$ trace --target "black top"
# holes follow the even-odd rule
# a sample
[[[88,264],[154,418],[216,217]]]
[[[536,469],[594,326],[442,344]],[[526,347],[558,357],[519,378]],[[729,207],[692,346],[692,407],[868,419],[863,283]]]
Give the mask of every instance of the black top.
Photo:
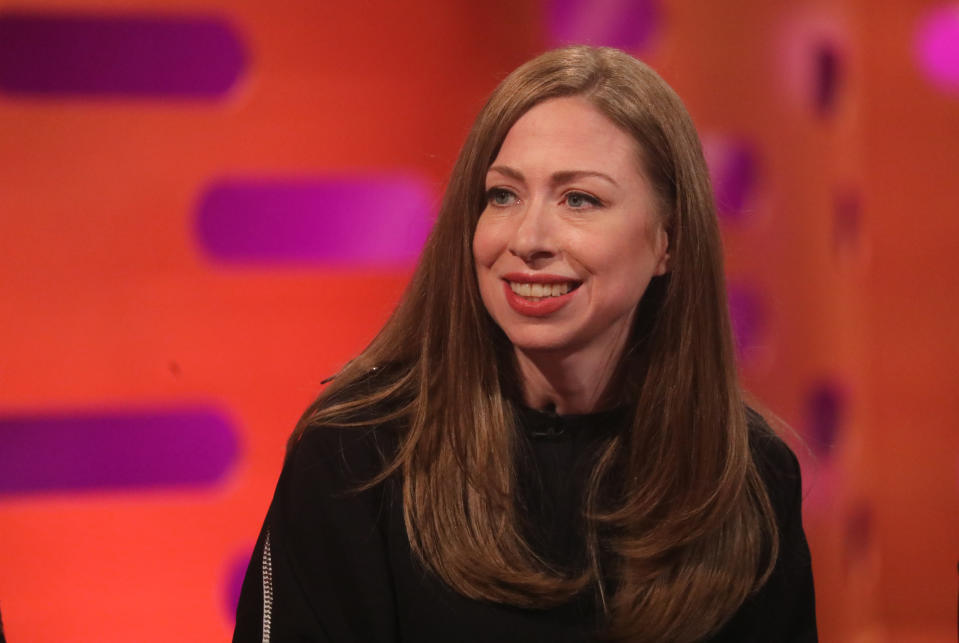
[[[413,557],[404,525],[399,485],[390,481],[362,493],[349,491],[379,472],[393,442],[388,430],[318,428],[306,432],[287,459],[242,587],[233,642],[329,641],[338,643],[543,641],[552,643],[593,641],[597,623],[593,598],[586,596],[552,609],[534,610],[467,599],[449,589]],[[527,445],[520,457],[520,494],[529,524],[529,540],[539,553],[558,566],[579,566],[583,552],[581,505],[582,489],[598,448],[624,421],[623,411],[564,417],[523,409],[518,414]],[[780,531],[780,554],[771,577],[710,642],[802,642],[817,641],[810,557],[801,522],[801,484],[798,463],[793,453],[751,412],[752,449],[770,493]]]

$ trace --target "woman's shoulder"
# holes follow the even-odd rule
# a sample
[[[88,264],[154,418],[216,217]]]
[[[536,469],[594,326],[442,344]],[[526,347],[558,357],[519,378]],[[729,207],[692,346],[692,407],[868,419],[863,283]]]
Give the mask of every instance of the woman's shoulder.
[[[394,525],[403,524],[395,509],[396,488],[391,481],[373,485],[390,454],[391,434],[387,427],[374,421],[357,424],[357,414],[348,417],[308,423],[292,438],[241,596],[237,629],[243,633],[241,640],[258,640],[262,622],[270,626],[276,639],[345,640],[393,640],[387,634],[393,626],[388,554]]]
[[[319,424],[308,427],[288,449],[274,496],[273,527],[279,533],[313,533],[329,529],[328,523],[332,516],[341,526],[337,529],[358,533],[377,522],[384,506],[393,497],[395,489],[390,477],[380,479],[393,457],[392,435],[381,426],[340,426]]]
[[[779,511],[798,501],[801,491],[801,474],[799,462],[794,452],[769,424],[761,414],[748,406],[746,411],[752,457],[770,495],[770,499]]]
[[[353,469],[375,469],[374,474],[392,457],[397,443],[397,435],[402,425],[398,412],[399,404],[396,400],[375,395],[376,391],[395,376],[395,368],[380,368],[376,367],[350,382],[348,386],[337,388],[331,395],[323,396],[310,409],[322,411],[313,419],[307,421],[294,435],[288,447],[287,464],[296,467],[318,466],[318,463],[337,465],[348,472]],[[344,407],[334,415],[321,412],[333,407]]]
[[[714,640],[719,641],[741,641],[746,640],[812,642],[817,641],[814,591],[810,555],[802,524],[802,484],[799,462],[795,454],[786,443],[754,409],[747,409],[747,418],[750,431],[750,444],[754,461],[767,490],[774,511],[778,529],[778,553],[774,569],[762,588],[750,597],[737,614]]]
[[[394,434],[384,426],[341,426],[320,424],[307,427],[288,451],[284,467],[300,474],[317,473],[320,468],[327,474],[335,474],[347,481],[364,482],[377,475],[392,455],[395,444]]]

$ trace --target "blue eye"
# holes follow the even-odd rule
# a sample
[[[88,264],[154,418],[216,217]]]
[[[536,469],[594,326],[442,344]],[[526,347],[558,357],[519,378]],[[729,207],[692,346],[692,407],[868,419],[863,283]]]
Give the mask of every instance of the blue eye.
[[[571,192],[566,195],[565,199],[566,203],[570,208],[577,209],[584,209],[590,207],[596,207],[602,204],[597,198],[587,194],[579,192]]]
[[[501,188],[491,188],[486,192],[487,202],[491,205],[499,207],[505,207],[513,204],[516,200],[516,195],[507,189]]]

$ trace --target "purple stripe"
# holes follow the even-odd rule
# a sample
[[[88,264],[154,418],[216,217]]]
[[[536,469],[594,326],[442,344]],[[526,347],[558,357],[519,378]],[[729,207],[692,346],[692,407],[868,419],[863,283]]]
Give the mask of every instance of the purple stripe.
[[[831,114],[836,105],[844,77],[844,60],[837,47],[827,41],[818,44],[813,53],[814,59],[815,81],[813,103],[819,115],[824,116]]]
[[[232,87],[245,67],[244,46],[223,18],[191,15],[35,12],[11,10],[0,13],[0,90],[16,94],[39,95],[94,95],[165,96],[202,98],[222,96]]]
[[[758,164],[753,147],[745,141],[739,141],[725,137],[705,136],[703,140],[703,146],[713,187],[718,212],[724,221],[737,222],[746,218],[755,195],[758,171]]]
[[[548,26],[552,41],[556,44],[585,44],[616,47],[621,49],[638,50],[647,47],[662,20],[662,12],[658,0],[551,0],[547,6]]]
[[[818,456],[823,457],[830,455],[840,438],[846,414],[847,400],[845,389],[840,383],[832,380],[822,380],[810,386],[805,395],[806,437],[811,447]]]
[[[0,418],[0,495],[52,491],[109,490],[178,486],[208,486],[220,480],[233,467],[239,452],[238,440],[234,429],[223,415],[209,408],[186,408],[173,410],[111,411],[65,415],[10,416]]]
[[[761,342],[765,331],[765,312],[761,296],[748,286],[736,284],[729,284],[727,296],[734,338],[739,360],[747,362]]]
[[[875,513],[870,505],[864,500],[855,501],[847,511],[844,521],[843,556],[843,562],[848,573],[852,568],[863,561],[872,548],[875,538]]]
[[[432,197],[424,182],[403,176],[330,178],[310,180],[224,180],[208,187],[200,200],[196,220],[196,235],[203,250],[214,259],[230,263],[303,263],[392,265],[412,262],[417,257],[431,226]]]
[[[832,217],[832,237],[834,249],[837,253],[852,251],[859,247],[862,234],[862,200],[859,191],[852,187],[847,186],[838,188],[834,194]]]

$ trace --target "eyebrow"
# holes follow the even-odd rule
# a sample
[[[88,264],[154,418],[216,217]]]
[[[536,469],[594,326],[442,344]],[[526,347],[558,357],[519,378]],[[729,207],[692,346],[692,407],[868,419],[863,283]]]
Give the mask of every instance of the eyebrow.
[[[587,177],[594,177],[602,179],[608,182],[614,186],[619,187],[618,183],[610,176],[602,172],[586,170],[565,170],[554,173],[551,177],[550,181],[552,185],[558,185],[570,182]],[[518,181],[525,182],[525,176],[519,171],[506,165],[496,165],[489,168],[489,172],[494,171]]]

